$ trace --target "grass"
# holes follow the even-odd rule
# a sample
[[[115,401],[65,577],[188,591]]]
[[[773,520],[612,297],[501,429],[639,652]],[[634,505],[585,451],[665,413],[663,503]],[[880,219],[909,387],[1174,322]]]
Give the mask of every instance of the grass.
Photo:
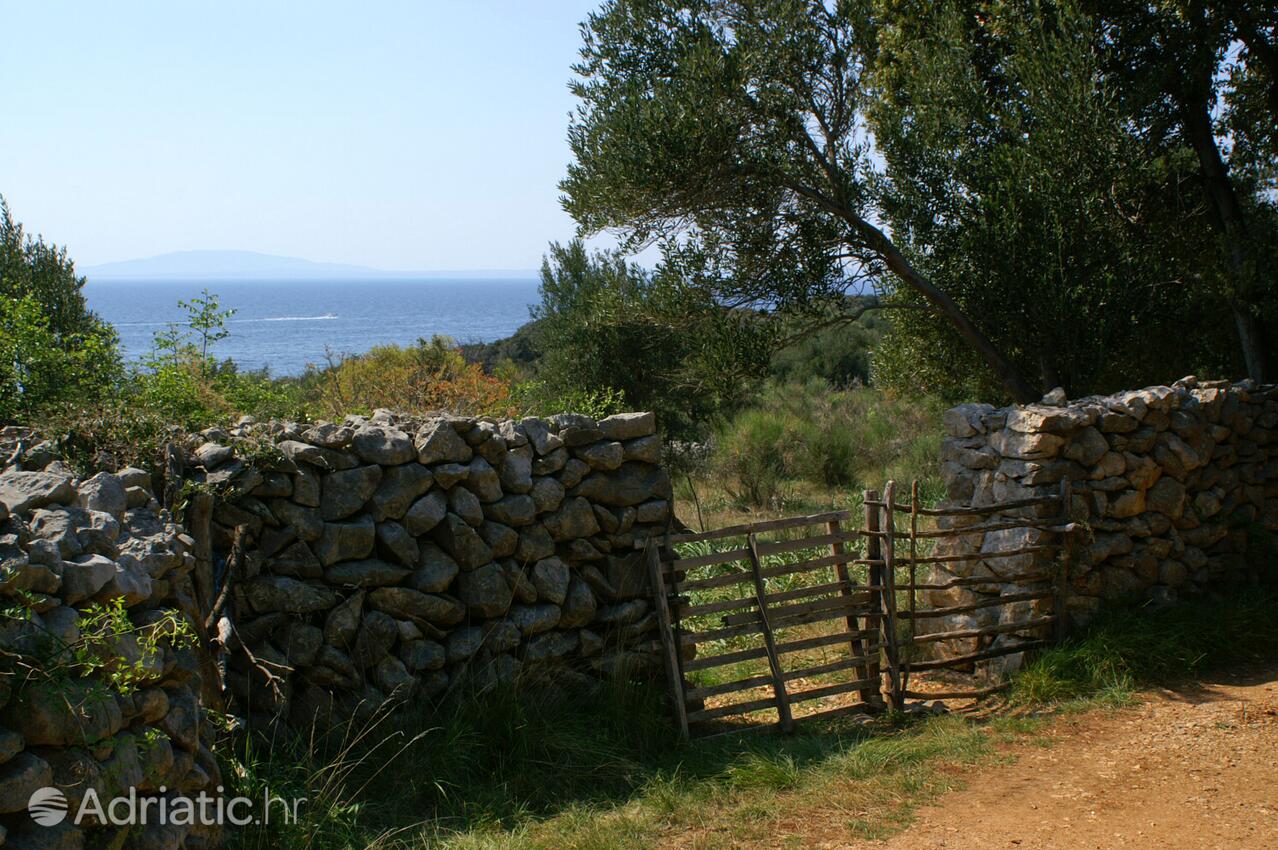
[[[1128,705],[1142,686],[1180,683],[1212,668],[1278,657],[1278,593],[1252,590],[1156,611],[1128,606],[1107,611],[1083,634],[1041,655],[1016,676],[1009,698],[1030,711],[979,722],[953,715],[879,719],[867,725],[850,718],[802,723],[794,736],[751,733],[680,742],[667,717],[663,682],[524,683],[516,689],[464,697],[443,708],[382,716],[343,734],[276,741],[271,747],[223,748],[234,791],[260,797],[264,785],[277,795],[308,797],[301,824],[251,827],[235,836],[235,848],[330,848],[645,848],[670,840],[687,847],[798,846],[824,836],[836,842],[883,837],[908,825],[914,809],[958,783],[953,767],[995,759],[998,745],[1017,741],[1049,747],[1051,714]]]

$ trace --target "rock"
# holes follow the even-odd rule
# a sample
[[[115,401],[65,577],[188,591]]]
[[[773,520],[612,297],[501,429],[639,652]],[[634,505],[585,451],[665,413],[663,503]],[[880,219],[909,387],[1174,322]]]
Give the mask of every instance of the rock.
[[[299,622],[292,622],[285,628],[280,639],[282,650],[289,665],[295,668],[311,666],[324,642],[324,632],[320,628]]]
[[[498,474],[488,462],[481,457],[476,457],[468,464],[469,472],[463,485],[477,495],[482,502],[493,502],[502,498],[504,494]]]
[[[458,435],[455,429],[446,420],[434,420],[425,424],[418,432],[416,442],[418,462],[427,465],[442,463],[463,463],[470,460],[473,453],[470,447]]]
[[[576,650],[578,642],[578,636],[576,632],[555,631],[530,637],[524,653],[525,663],[541,663],[564,658],[570,655]]]
[[[458,596],[466,606],[472,616],[489,618],[503,615],[512,603],[512,592],[499,565],[493,562],[467,572],[462,572],[458,579]]]
[[[450,491],[448,496],[449,508],[453,513],[462,518],[465,522],[473,527],[478,527],[484,520],[485,512],[477,496],[467,489],[459,487]]]
[[[575,628],[587,625],[593,621],[596,612],[597,604],[595,597],[587,583],[580,578],[572,577],[568,585],[566,594],[561,606],[561,615],[558,624],[561,628]]]
[[[531,572],[531,579],[536,589],[540,600],[556,604],[562,603],[566,597],[570,575],[568,566],[560,558],[550,557],[541,560],[535,563]]]
[[[414,459],[418,453],[410,436],[394,428],[370,425],[365,425],[355,430],[352,439],[353,450],[365,463],[392,466],[406,463]]]
[[[492,552],[473,528],[458,516],[449,512],[443,521],[433,532],[435,538],[443,549],[453,558],[462,569],[472,569],[492,560]]]
[[[62,567],[61,594],[65,603],[73,605],[96,596],[114,576],[119,567],[115,562],[101,555],[94,554],[77,557],[73,562],[63,562]]]
[[[367,599],[369,606],[399,619],[405,619],[440,627],[454,626],[465,617],[465,607],[455,600],[442,596],[423,593],[405,587],[383,587],[369,592]]]
[[[532,473],[536,476],[542,476],[551,475],[563,469],[569,459],[569,455],[567,449],[560,446],[547,454],[546,456],[535,459],[532,466]]]
[[[339,688],[352,690],[360,686],[360,674],[348,655],[334,646],[327,644],[320,648],[315,665],[305,670],[305,676],[308,681],[325,688]]]
[[[563,441],[557,434],[551,433],[547,424],[544,420],[537,418],[524,418],[519,423],[538,457],[547,455],[563,446]]]
[[[539,604],[537,605],[515,605],[510,611],[510,619],[520,630],[526,636],[533,635],[548,631],[553,628],[559,623],[561,616],[560,608],[552,604]]]
[[[519,533],[519,541],[514,554],[517,561],[526,564],[552,555],[555,550],[554,540],[543,525],[539,524],[523,528]]]
[[[470,476],[470,466],[456,463],[448,463],[434,466],[431,471],[437,484],[442,488],[447,490],[464,481]]]
[[[0,812],[5,814],[25,811],[32,794],[39,789],[53,785],[53,771],[47,762],[29,752],[24,752],[17,755],[0,767]]]
[[[353,521],[324,524],[322,535],[312,549],[322,565],[329,566],[339,561],[366,558],[373,552],[376,528],[371,516],[364,515]]]
[[[552,477],[547,476],[535,478],[530,494],[535,507],[536,513],[540,514],[556,510],[562,503],[565,496],[565,490],[562,484]]]
[[[637,505],[652,498],[670,498],[670,481],[661,467],[629,462],[623,464],[614,474],[594,473],[582,481],[573,495],[610,507],[624,507]]]
[[[637,506],[636,513],[637,521],[643,523],[663,523],[670,517],[669,502],[663,499],[655,499],[644,502]]]
[[[407,670],[414,673],[426,670],[435,670],[443,667],[446,661],[446,651],[439,643],[429,640],[418,640],[404,643],[399,650],[399,656]]]
[[[417,463],[405,463],[384,470],[381,481],[369,501],[369,510],[375,520],[379,522],[388,519],[398,520],[403,518],[415,501],[429,490],[433,482],[433,476],[428,468]]]
[[[1186,490],[1183,484],[1169,476],[1162,476],[1146,493],[1146,509],[1160,513],[1174,520],[1178,519],[1183,515],[1186,498]]]
[[[525,526],[531,524],[536,516],[536,505],[532,497],[518,494],[506,496],[483,506],[483,514],[495,521],[508,526]]]
[[[231,447],[212,442],[206,442],[197,448],[194,453],[197,460],[206,470],[212,470],[235,457]]]
[[[586,463],[576,458],[570,458],[565,463],[559,477],[561,484],[568,489],[576,487],[591,472],[591,467]]]
[[[324,522],[319,510],[311,507],[302,506],[285,499],[275,499],[271,504],[271,511],[278,521],[294,529],[298,539],[309,543],[320,539],[323,532]]]
[[[344,452],[311,445],[294,440],[285,440],[277,443],[276,447],[291,461],[296,464],[305,464],[321,470],[332,471],[346,470],[358,466],[358,460],[352,455]]]
[[[403,518],[403,524],[406,530],[415,537],[427,533],[437,526],[444,518],[447,512],[447,499],[444,493],[439,491],[433,491],[414,502]]]
[[[320,483],[318,474],[310,469],[302,467],[292,476],[293,486],[292,501],[299,505],[310,507],[320,507]]]
[[[308,579],[319,578],[323,577],[323,568],[318,559],[308,545],[302,542],[297,542],[285,549],[277,555],[267,559],[267,571],[273,573]]]
[[[1005,426],[1008,430],[1028,434],[1069,434],[1094,422],[1097,416],[1082,409],[1069,407],[1038,405],[1026,405],[1013,408],[1008,415]]]
[[[247,584],[246,595],[253,608],[260,613],[276,611],[297,614],[312,613],[330,608],[335,604],[337,597],[329,588],[284,576],[258,576]]]
[[[379,610],[366,611],[356,636],[354,646],[351,655],[352,659],[359,667],[366,668],[376,664],[387,655],[398,638],[398,627],[395,619]]]
[[[612,442],[602,441],[578,449],[574,452],[577,457],[588,464],[592,469],[601,470],[613,470],[620,467],[624,459],[624,450],[620,442]]]
[[[659,464],[661,460],[662,443],[659,435],[654,435],[643,437],[623,442],[623,460],[628,461],[638,461],[653,464]]]
[[[54,472],[37,471],[33,472],[10,469],[0,475],[0,503],[12,514],[20,514],[53,504],[69,504],[76,496],[70,475]]]
[[[324,642],[337,647],[345,647],[351,644],[361,621],[365,591],[359,591],[346,599],[332,609],[327,616],[323,630]]]
[[[1146,508],[1146,498],[1145,491],[1135,490],[1129,490],[1119,493],[1109,501],[1107,515],[1117,518],[1128,518],[1136,516],[1144,512]]]
[[[143,567],[134,563],[121,562],[116,564],[115,572],[95,597],[96,601],[106,602],[121,598],[125,607],[135,607],[151,598],[153,586],[152,580]]]
[[[152,488],[151,477],[150,473],[145,470],[135,467],[130,466],[120,470],[116,473],[122,484],[126,489],[134,487],[138,487],[150,492]]]
[[[0,764],[5,764],[12,760],[15,756],[23,750],[25,745],[22,736],[18,733],[11,730],[4,729],[0,729]]]
[[[491,551],[494,559],[506,558],[514,554],[518,546],[519,540],[519,533],[505,524],[485,520],[479,527],[479,534]]]
[[[476,625],[458,629],[449,634],[446,643],[447,662],[451,664],[463,663],[471,658],[480,650],[484,643],[484,631]]]
[[[404,567],[377,560],[360,560],[339,563],[326,569],[324,578],[328,584],[344,587],[365,588],[397,584],[412,572]]]
[[[416,688],[416,679],[410,675],[406,667],[399,659],[389,655],[378,662],[373,671],[373,678],[379,689],[390,697],[403,698]]]
[[[504,490],[513,493],[528,493],[532,488],[532,464],[531,457],[527,453],[527,448],[520,451],[506,451],[499,468],[499,477]]]
[[[590,502],[579,496],[567,500],[559,511],[544,517],[543,524],[554,541],[564,541],[576,538],[587,537],[600,531],[599,526]]]
[[[122,480],[116,475],[104,472],[97,474],[85,481],[81,482],[77,489],[76,504],[89,510],[104,512],[121,520],[128,507],[128,497]]]
[[[308,429],[301,435],[304,441],[308,443],[330,449],[343,449],[350,446],[355,432],[351,427],[328,422],[321,422]]]
[[[1061,454],[1068,459],[1073,460],[1085,466],[1090,466],[1100,460],[1109,450],[1109,445],[1102,433],[1094,427],[1086,427],[1074,435]]]
[[[1066,441],[1063,437],[1046,432],[1029,433],[1010,429],[1005,429],[995,446],[1005,457],[1025,459],[1044,459],[1054,457]]]
[[[343,519],[352,515],[361,509],[377,489],[383,474],[381,468],[375,465],[369,465],[329,474],[324,478],[320,508],[322,518],[327,521]]]
[[[416,566],[419,556],[419,548],[415,538],[400,524],[392,521],[388,521],[377,524],[377,537],[378,545],[383,554],[392,560],[407,566]]]
[[[649,436],[655,433],[656,427],[655,415],[651,412],[617,413],[600,420],[597,424],[604,437],[609,440],[625,440]]]
[[[602,438],[603,434],[593,419],[585,415],[564,413],[551,417],[551,423],[557,430],[558,435],[569,448],[573,448],[595,442]]]
[[[459,565],[446,553],[431,541],[421,541],[419,545],[420,553],[417,569],[407,583],[418,591],[426,593],[439,593],[447,589],[459,572]]]
[[[45,746],[77,746],[100,741],[114,735],[123,728],[124,720],[119,703],[102,686],[80,679],[66,681],[37,680],[26,685],[15,700],[5,708],[2,715],[4,726],[20,734],[28,747]]]
[[[140,487],[131,487],[126,489],[126,504],[127,508],[136,508],[145,506],[150,502],[151,498],[150,492]]]

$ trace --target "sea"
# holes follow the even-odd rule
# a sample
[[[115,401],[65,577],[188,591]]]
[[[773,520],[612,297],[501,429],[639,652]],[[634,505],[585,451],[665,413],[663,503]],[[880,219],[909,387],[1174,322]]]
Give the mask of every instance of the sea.
[[[397,279],[306,280],[89,280],[84,289],[89,307],[117,329],[126,357],[134,361],[150,352],[154,335],[172,323],[183,323],[187,315],[177,302],[199,296],[204,289],[217,296],[222,307],[237,311],[225,324],[230,335],[216,344],[213,353],[218,359],[230,358],[245,369],[267,368],[272,376],[301,375],[309,365],[323,366],[327,354],[359,354],[381,344],[413,345],[418,339],[444,334],[459,343],[490,342],[510,335],[530,318],[529,308],[539,301],[537,279]]]

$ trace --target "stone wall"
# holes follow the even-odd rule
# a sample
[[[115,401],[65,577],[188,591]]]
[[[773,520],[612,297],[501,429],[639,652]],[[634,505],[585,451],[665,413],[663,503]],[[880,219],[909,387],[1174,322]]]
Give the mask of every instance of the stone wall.
[[[200,721],[201,670],[192,635],[174,642],[164,638],[193,611],[191,540],[152,499],[150,475],[136,468],[80,479],[47,450],[9,454],[20,432],[6,428],[0,435],[0,452],[14,465],[0,472],[0,759],[0,843],[6,848],[78,848],[84,846],[164,848],[213,846],[215,835],[198,828],[149,825],[129,833],[117,828],[79,829],[67,821],[55,826],[37,826],[26,813],[31,792],[49,785],[63,790],[73,813],[92,788],[104,804],[134,788],[141,799],[213,792],[221,778]],[[86,677],[84,661],[105,664]],[[108,606],[118,606],[124,614],[103,618]]]
[[[952,501],[979,505],[1058,492],[1062,478],[1072,482],[1071,518],[1084,529],[1076,535],[1068,579],[1067,608],[1072,623],[1085,622],[1107,600],[1142,598],[1161,604],[1230,583],[1278,576],[1271,548],[1278,529],[1278,386],[1199,381],[1190,376],[1174,384],[1067,402],[1058,390],[1038,404],[999,409],[972,403],[947,410],[942,454],[944,475]],[[939,579],[952,575],[990,575],[991,584],[935,594],[933,605],[963,604],[983,594],[1013,592],[996,580],[999,573],[1032,572],[1047,565],[1046,554],[1012,559],[969,562],[936,572]],[[1006,550],[1041,542],[1044,531],[1021,530],[960,537],[948,547],[951,553]],[[998,607],[963,617],[974,625],[999,616]]]
[[[280,717],[304,726],[318,714],[346,716],[376,709],[389,697],[435,698],[464,684],[481,687],[513,679],[519,671],[549,666],[593,673],[651,660],[655,634],[644,561],[633,542],[666,529],[670,516],[670,481],[660,466],[661,445],[651,413],[618,414],[598,421],[577,415],[503,422],[451,416],[417,421],[381,410],[370,418],[352,417],[339,424],[243,423],[227,433],[209,431],[191,445],[187,477],[219,493],[210,528],[216,562],[226,562],[237,526],[249,534],[241,576],[234,576],[227,680],[238,707],[257,721]]]

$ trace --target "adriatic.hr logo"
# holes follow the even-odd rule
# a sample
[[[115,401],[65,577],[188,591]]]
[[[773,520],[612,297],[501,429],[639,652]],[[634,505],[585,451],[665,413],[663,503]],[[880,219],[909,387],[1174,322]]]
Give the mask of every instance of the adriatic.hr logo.
[[[270,823],[273,810],[282,815],[284,824],[297,823],[299,804],[306,802],[306,798],[284,799],[266,789],[259,809],[255,800],[241,796],[229,797],[224,795],[225,788],[218,786],[214,795],[203,790],[193,797],[166,794],[167,788],[160,786],[158,795],[139,797],[136,788],[130,788],[127,794],[104,801],[93,787],[86,789],[77,810],[72,814],[66,795],[57,787],[41,787],[30,795],[27,808],[34,823],[46,827],[57,827],[70,816],[74,824],[100,824],[123,826],[154,824],[173,825],[226,825],[245,826],[256,823]]]
[[[66,818],[68,811],[68,802],[64,794],[60,789],[52,787],[42,787],[33,792],[29,798],[28,809],[33,821],[42,826],[50,827],[58,825]]]

